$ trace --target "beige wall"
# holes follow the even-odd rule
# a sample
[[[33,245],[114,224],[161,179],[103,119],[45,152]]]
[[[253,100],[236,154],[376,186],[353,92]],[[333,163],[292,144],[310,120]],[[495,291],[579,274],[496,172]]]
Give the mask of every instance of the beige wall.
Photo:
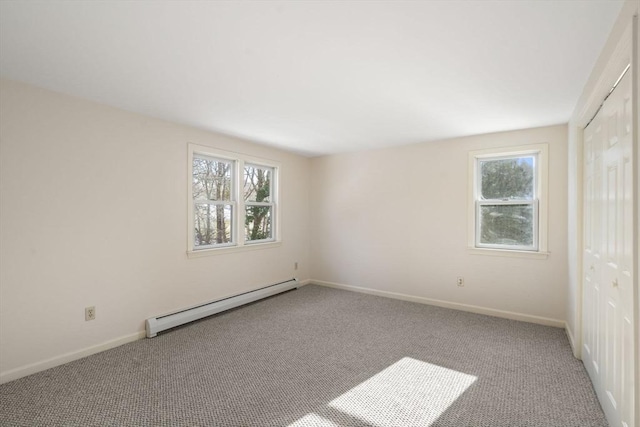
[[[92,346],[100,348],[139,337],[147,317],[291,278],[309,279],[308,238],[308,203],[309,159],[278,150],[138,115],[14,82],[3,80],[0,87],[0,204],[0,260],[0,379],[6,380],[92,352]],[[281,161],[281,247],[187,260],[187,142]],[[96,305],[97,320],[85,323],[84,306]],[[293,262],[299,261],[299,270],[294,273]]]
[[[2,79],[0,89],[0,261],[0,381],[5,381],[140,337],[145,318],[293,277],[337,283],[541,317],[561,322],[565,321],[567,262],[566,125],[309,159],[271,148],[151,118]],[[281,193],[282,247],[193,259],[186,257],[187,142],[281,161]],[[549,259],[541,260],[474,255],[467,253],[467,163],[469,150],[538,143],[550,143],[550,184]],[[96,305],[97,320],[84,322],[84,306]],[[462,289],[455,285],[456,276],[465,276],[466,285]],[[295,260],[301,264],[297,273],[292,270]]]
[[[311,209],[311,277],[316,280],[499,310],[558,320],[561,325],[565,320],[567,268],[567,126],[557,126],[479,136],[379,150],[314,158],[312,162],[310,201]],[[468,169],[468,152],[472,150],[549,142],[549,259],[526,259],[470,254],[467,249]],[[456,285],[456,276],[465,276],[465,287]]]

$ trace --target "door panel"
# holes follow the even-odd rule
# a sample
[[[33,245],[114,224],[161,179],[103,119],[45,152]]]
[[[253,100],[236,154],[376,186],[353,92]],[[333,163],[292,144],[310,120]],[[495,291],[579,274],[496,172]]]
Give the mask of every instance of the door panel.
[[[602,158],[602,129],[600,117],[596,117],[584,133],[585,146],[584,151],[584,172],[585,176],[584,201],[585,228],[584,239],[585,244],[584,259],[584,313],[583,326],[584,330],[583,349],[583,358],[586,366],[594,382],[599,382],[599,375],[600,347],[598,339],[602,334],[598,332],[601,327],[600,321],[601,311],[598,307],[602,300],[599,293],[600,253],[600,213],[602,205],[600,198],[601,190],[602,175],[600,166]]]
[[[583,311],[583,359],[608,420],[612,426],[633,426],[634,408],[633,380],[634,376],[634,337],[632,281],[633,275],[633,224],[632,189],[633,167],[631,145],[632,131],[630,86],[631,74],[627,73],[606,101],[597,116],[584,131],[584,194]]]

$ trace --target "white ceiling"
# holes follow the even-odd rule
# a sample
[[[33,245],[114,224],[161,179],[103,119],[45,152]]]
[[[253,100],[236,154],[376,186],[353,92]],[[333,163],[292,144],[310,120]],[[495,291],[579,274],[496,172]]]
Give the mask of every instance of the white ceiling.
[[[152,116],[241,137],[308,155],[318,155],[562,123],[567,122],[623,3],[619,1],[227,1],[208,2],[196,1],[0,1],[0,75]]]

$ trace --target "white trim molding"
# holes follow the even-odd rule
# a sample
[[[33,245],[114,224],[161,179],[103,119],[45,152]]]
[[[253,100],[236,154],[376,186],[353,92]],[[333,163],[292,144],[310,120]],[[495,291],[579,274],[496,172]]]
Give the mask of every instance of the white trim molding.
[[[217,255],[233,253],[269,249],[282,246],[282,241],[273,241],[275,242],[259,243],[236,246],[230,246],[222,248],[204,249],[192,251],[187,251],[187,257],[190,259],[195,258],[199,258]]]
[[[540,259],[546,259],[548,255],[548,198],[549,150],[548,143],[540,143],[507,147],[497,147],[488,149],[469,151],[468,156],[468,248],[469,252],[478,255],[507,256],[524,257]],[[534,193],[534,200],[537,200],[535,220],[533,229],[534,237],[533,249],[527,248],[523,250],[518,247],[505,247],[497,248],[478,245],[478,231],[477,204],[479,199],[477,182],[478,162],[482,159],[493,159],[503,157],[510,157],[536,155]]]
[[[519,258],[542,259],[547,259],[550,253],[549,252],[531,251],[502,250],[495,249],[485,248],[468,247],[467,250],[470,255],[484,255],[506,257]]]
[[[581,356],[579,351],[580,349],[576,346],[576,342],[573,334],[568,323],[566,321],[564,327],[564,328],[572,350],[573,356],[579,359],[580,359],[580,355]]]
[[[268,249],[281,245],[279,191],[279,175],[281,167],[280,162],[268,159],[264,159],[244,154],[222,150],[212,147],[188,143],[187,148],[188,155],[187,172],[187,192],[188,196],[187,211],[187,257],[192,258],[231,253],[255,249]],[[209,204],[214,203],[225,206],[231,206],[231,242],[196,248],[194,244],[194,203],[201,203],[193,199],[193,157],[209,158],[215,161],[229,162],[231,166],[231,188],[229,200],[218,201],[201,201]],[[244,234],[245,204],[242,185],[244,178],[245,165],[267,168],[271,170],[270,200],[272,237],[264,240],[246,241]]]
[[[356,292],[389,298],[452,309],[502,318],[555,327],[564,328],[566,323],[564,320],[555,319],[532,315],[478,306],[434,299],[393,292],[379,290],[318,280],[311,279],[310,283],[322,286]]]
[[[132,342],[145,338],[145,331],[141,331],[118,338],[86,348],[71,352],[14,369],[0,373],[0,384],[6,383],[20,378],[58,366],[95,354]]]
[[[312,283],[312,281],[311,279],[299,280],[297,279],[299,284],[299,288],[301,287]]]

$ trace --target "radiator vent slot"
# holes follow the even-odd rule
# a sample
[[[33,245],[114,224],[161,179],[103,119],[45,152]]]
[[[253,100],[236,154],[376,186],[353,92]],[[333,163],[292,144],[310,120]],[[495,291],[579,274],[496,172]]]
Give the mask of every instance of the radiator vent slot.
[[[215,301],[199,305],[175,312],[159,316],[148,318],[145,323],[146,325],[146,336],[150,338],[154,337],[160,332],[231,309],[299,287],[299,282],[294,277],[293,279],[264,287],[251,291]]]

